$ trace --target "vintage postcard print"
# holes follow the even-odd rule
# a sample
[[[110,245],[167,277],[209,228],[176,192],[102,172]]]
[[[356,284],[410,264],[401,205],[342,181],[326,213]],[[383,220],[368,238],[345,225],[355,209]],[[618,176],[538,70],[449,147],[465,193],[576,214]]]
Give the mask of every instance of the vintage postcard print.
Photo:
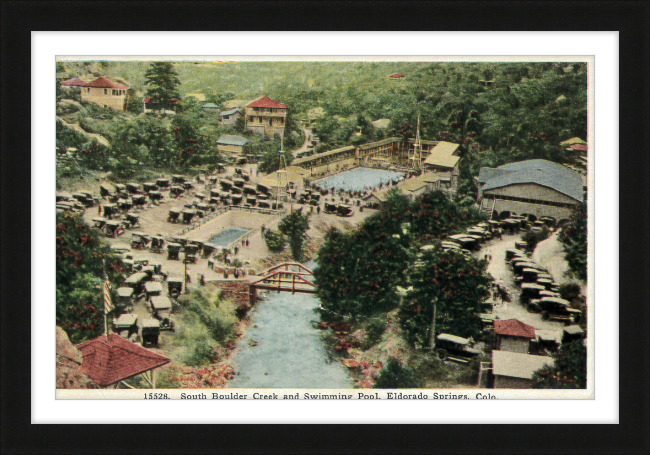
[[[249,399],[389,399],[594,398],[593,364],[592,217],[593,116],[592,57],[420,58],[144,58],[96,57],[59,57],[56,65],[56,180],[56,386],[58,399],[103,398],[220,400]]]

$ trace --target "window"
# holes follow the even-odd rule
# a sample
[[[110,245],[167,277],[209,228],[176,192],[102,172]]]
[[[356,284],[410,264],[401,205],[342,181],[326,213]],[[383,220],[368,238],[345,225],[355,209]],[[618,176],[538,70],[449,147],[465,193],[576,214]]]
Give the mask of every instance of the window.
[[[104,93],[106,96],[107,92],[107,89],[104,89]]]

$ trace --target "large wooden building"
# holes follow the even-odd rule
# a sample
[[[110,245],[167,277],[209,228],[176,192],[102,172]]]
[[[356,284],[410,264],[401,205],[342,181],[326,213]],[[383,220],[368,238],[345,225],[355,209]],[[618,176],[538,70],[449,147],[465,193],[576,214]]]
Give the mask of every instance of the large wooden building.
[[[531,219],[537,219],[544,216],[551,217],[557,221],[568,220],[573,212],[584,200],[583,182],[580,174],[562,165],[544,160],[531,160],[513,163],[495,168],[481,168],[478,179],[478,202],[484,214],[503,218],[514,214],[527,216]]]

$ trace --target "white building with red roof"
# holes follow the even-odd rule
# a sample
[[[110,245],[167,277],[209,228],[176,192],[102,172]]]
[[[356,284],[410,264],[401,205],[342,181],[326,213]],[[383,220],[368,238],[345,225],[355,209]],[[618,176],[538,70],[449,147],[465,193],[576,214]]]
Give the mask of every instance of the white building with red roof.
[[[530,341],[536,339],[535,328],[516,319],[509,319],[507,320],[495,320],[494,325],[496,340],[496,349],[498,350],[528,354]]]
[[[400,82],[404,80],[405,76],[399,73],[394,73],[390,75],[389,76],[389,80],[392,82]]]
[[[100,77],[91,82],[86,83],[81,86],[81,93],[82,101],[92,102],[105,108],[109,108],[117,110],[125,110],[125,102],[127,94],[128,86],[118,84],[101,75]]]
[[[270,136],[276,135],[283,136],[286,123],[286,118],[288,110],[287,106],[264,96],[253,101],[245,106],[245,125],[246,129],[260,134],[264,134]]]

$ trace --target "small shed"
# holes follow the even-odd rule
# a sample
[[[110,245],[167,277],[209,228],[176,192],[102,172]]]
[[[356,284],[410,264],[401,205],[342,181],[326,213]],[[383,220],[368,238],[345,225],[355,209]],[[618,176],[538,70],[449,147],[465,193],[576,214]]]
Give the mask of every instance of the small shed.
[[[496,350],[492,350],[492,372],[494,376],[494,389],[521,389],[530,388],[532,384],[532,378],[535,372],[546,366],[553,366],[553,361],[552,357],[546,356],[538,356],[514,352]]]
[[[243,153],[244,147],[248,144],[249,140],[244,137],[235,135],[222,135],[216,142],[218,150],[221,152],[239,153],[239,154]]]
[[[223,125],[234,125],[237,119],[244,117],[243,111],[238,108],[233,108],[219,113],[220,120]]]
[[[201,106],[202,111],[208,113],[215,115],[218,115],[220,111],[219,106],[213,103],[206,103]]]
[[[516,319],[508,319],[506,320],[498,320],[494,321],[494,325],[496,338],[496,349],[499,350],[527,354],[529,350],[530,341],[536,339],[535,330],[532,326],[526,324]]]

